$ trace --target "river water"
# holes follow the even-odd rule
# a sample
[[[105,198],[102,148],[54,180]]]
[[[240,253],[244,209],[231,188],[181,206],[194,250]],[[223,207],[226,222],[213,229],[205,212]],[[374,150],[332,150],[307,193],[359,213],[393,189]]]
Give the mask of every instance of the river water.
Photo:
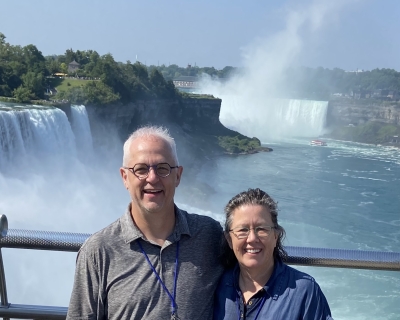
[[[178,187],[176,198],[178,205],[191,212],[209,215],[222,222],[223,207],[233,195],[248,188],[260,187],[279,202],[279,220],[288,233],[284,245],[367,250],[400,251],[400,150],[328,140],[328,147],[309,147],[309,139],[287,138],[278,142],[262,140],[275,151],[243,156],[224,156],[206,161],[195,178],[183,175],[183,186]],[[122,214],[129,200],[119,176],[121,152],[110,152],[98,157],[90,147],[91,138],[84,106],[74,106],[75,119],[69,129],[66,117],[57,110],[32,109],[15,111],[4,104],[0,116],[0,212],[7,215],[10,228],[92,233],[109,224]],[[328,268],[297,267],[315,277],[327,297],[335,319],[400,319],[400,272]],[[9,301],[14,303],[67,306],[72,285],[76,253],[61,253],[27,250],[3,249]],[[200,203],[191,201],[185,189],[189,182],[209,187],[206,198]]]

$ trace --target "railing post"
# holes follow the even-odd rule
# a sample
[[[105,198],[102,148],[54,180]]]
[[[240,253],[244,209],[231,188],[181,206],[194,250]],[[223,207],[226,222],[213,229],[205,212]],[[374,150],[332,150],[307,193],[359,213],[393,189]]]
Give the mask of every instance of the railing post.
[[[2,256],[1,247],[0,249],[0,288],[1,308],[8,308],[9,305],[8,302],[6,284],[5,274]],[[8,224],[7,217],[4,215],[0,215],[0,238],[4,238],[7,234],[8,228]],[[9,320],[9,318],[3,318],[3,320]]]

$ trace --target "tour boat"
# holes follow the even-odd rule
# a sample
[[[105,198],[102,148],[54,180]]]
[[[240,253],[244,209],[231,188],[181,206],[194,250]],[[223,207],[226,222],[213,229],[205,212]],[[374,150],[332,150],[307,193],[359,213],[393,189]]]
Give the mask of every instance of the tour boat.
[[[319,140],[312,140],[310,143],[310,145],[315,146],[327,146],[327,143],[323,141]]]

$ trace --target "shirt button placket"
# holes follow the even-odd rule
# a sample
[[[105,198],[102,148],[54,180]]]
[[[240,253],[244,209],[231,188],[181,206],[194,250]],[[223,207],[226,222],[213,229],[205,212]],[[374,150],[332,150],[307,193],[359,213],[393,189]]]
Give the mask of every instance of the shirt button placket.
[[[162,257],[162,250],[161,248],[159,257],[160,265],[160,275],[159,275],[162,280],[165,281],[164,277],[163,276],[164,271],[163,273],[163,271],[165,268]]]

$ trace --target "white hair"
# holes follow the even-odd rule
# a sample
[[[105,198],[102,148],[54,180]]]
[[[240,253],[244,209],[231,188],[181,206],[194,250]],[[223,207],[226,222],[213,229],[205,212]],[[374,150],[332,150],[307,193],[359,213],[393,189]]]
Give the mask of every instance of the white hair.
[[[131,134],[125,142],[123,148],[123,166],[127,166],[130,156],[130,148],[133,141],[139,138],[157,137],[167,142],[171,149],[173,157],[176,163],[175,165],[179,165],[179,163],[176,149],[176,145],[175,141],[171,136],[167,128],[160,126],[145,126],[138,129]]]

